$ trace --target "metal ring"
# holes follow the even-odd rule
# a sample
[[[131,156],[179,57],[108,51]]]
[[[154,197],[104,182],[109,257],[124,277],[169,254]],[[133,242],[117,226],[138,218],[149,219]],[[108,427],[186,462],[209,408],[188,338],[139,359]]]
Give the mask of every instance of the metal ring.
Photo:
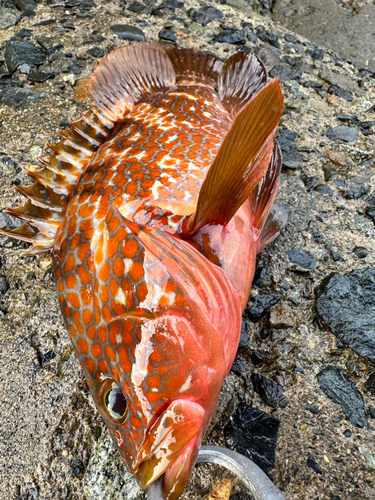
[[[248,458],[234,451],[224,448],[216,446],[202,446],[198,454],[197,463],[206,462],[218,464],[228,469],[240,479],[248,489],[254,500],[286,500],[284,496],[276,487],[264,472],[252,461]],[[163,476],[151,484],[148,490],[147,500],[163,500],[162,489]]]

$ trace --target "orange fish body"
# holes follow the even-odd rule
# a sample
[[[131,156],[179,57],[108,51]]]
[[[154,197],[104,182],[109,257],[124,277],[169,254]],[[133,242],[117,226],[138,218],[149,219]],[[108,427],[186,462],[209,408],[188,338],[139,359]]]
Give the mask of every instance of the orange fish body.
[[[277,80],[267,84],[264,68],[253,55],[238,53],[224,64],[213,56],[184,49],[163,50],[156,43],[141,43],[119,49],[103,59],[93,77],[91,88],[94,104],[53,149],[56,154],[42,160],[47,167],[31,174],[38,183],[19,190],[29,198],[26,205],[8,212],[27,221],[28,225],[11,234],[35,244],[29,253],[52,252],[59,300],[63,316],[95,401],[129,470],[136,475],[143,489],[164,473],[163,491],[165,498],[172,500],[179,497],[194,465],[201,441],[213,415],[223,382],[234,360],[239,341],[242,311],[245,307],[254,273],[256,254],[277,235],[285,220],[285,213],[271,209],[279,184],[281,156],[273,137],[282,112],[282,95]]]

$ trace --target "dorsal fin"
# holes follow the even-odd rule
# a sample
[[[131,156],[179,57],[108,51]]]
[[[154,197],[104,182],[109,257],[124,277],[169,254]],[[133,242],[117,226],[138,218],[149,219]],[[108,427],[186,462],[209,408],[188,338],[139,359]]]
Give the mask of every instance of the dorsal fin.
[[[103,142],[109,139],[116,124],[122,120],[132,105],[144,95],[174,84],[175,80],[175,72],[168,56],[158,44],[151,42],[123,47],[114,51],[110,55],[103,58],[92,78],[90,89],[95,102],[90,106],[90,110],[82,114],[81,119],[70,123],[71,129],[60,133],[62,140],[56,144],[48,145],[54,154],[39,159],[45,166],[41,168],[32,166],[27,174],[37,182],[30,186],[18,188],[18,191],[29,199],[26,204],[14,209],[9,209],[8,213],[26,221],[31,227],[30,231],[25,225],[21,230],[0,230],[3,234],[35,244],[23,255],[32,255],[51,251],[54,243],[54,237],[63,218],[69,198],[79,179],[90,163],[93,156]]]
[[[212,54],[208,54],[191,49],[181,48],[172,48],[167,51],[168,55],[170,58],[176,74],[176,81],[188,79],[205,83],[206,83],[217,89],[218,78],[223,66],[223,62]]]
[[[52,251],[55,236],[63,218],[70,195],[81,176],[89,164],[92,157],[98,148],[110,134],[113,127],[113,122],[109,122],[96,110],[90,110],[83,113],[81,119],[70,123],[71,129],[60,133],[63,138],[59,143],[49,146],[53,153],[53,155],[38,158],[45,166],[41,168],[35,165],[31,165],[27,174],[37,182],[29,186],[14,187],[29,200],[25,204],[15,208],[5,210],[11,215],[26,221],[28,224],[18,229],[1,229],[0,232],[14,238],[34,244],[22,255],[35,255]]]
[[[110,120],[117,121],[122,120],[129,108],[144,95],[171,86],[175,83],[176,75],[170,59],[160,45],[154,42],[146,42],[122,47],[113,51],[108,55],[103,57],[91,80],[90,91],[100,112]]]
[[[208,224],[225,224],[230,220],[265,174],[271,158],[276,128],[281,117],[283,109],[283,95],[280,88],[279,80],[273,80],[259,91],[242,111],[236,117],[209,171],[200,191],[196,212],[187,221],[182,228],[182,232],[188,235],[192,235]]]
[[[224,64],[218,80],[218,94],[223,104],[229,112],[235,115],[239,113],[243,108],[251,99],[267,82],[267,76],[266,71],[261,61],[253,54],[249,52],[238,52],[229,58]]]

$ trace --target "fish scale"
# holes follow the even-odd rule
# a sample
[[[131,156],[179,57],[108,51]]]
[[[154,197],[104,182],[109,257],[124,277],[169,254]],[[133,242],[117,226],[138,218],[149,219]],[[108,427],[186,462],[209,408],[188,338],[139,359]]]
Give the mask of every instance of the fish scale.
[[[223,381],[233,362],[240,337],[241,319],[254,274],[256,253],[278,235],[286,220],[285,211],[272,207],[280,181],[281,153],[274,139],[283,101],[278,80],[267,83],[264,67],[251,53],[238,53],[223,63],[211,55],[177,48],[166,52],[153,42],[124,47],[103,58],[92,79],[93,106],[61,136],[50,157],[41,159],[45,168],[29,172],[37,184],[19,189],[30,201],[8,212],[26,222],[25,226],[5,233],[34,244],[27,254],[52,252],[58,297],[63,317],[95,402],[127,466],[145,489],[162,474],[165,500],[178,500],[194,464],[203,435],[213,416]]]

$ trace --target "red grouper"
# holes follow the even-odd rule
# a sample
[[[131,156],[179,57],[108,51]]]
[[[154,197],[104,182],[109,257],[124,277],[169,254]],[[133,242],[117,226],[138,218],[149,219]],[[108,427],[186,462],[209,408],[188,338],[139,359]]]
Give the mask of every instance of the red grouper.
[[[193,468],[205,432],[213,416],[222,385],[233,363],[240,338],[241,320],[253,279],[256,255],[278,235],[286,220],[285,209],[272,206],[280,183],[281,155],[274,136],[283,110],[283,97],[278,79],[267,82],[266,71],[258,59],[247,51],[235,54],[224,63],[212,55],[181,48],[165,50],[156,43],[148,42],[122,47],[102,59],[91,80],[92,106],[62,134],[62,141],[50,147],[54,154],[39,159],[46,166],[28,171],[36,184],[15,188],[29,199],[23,206],[7,210],[27,224],[5,233],[34,244],[25,254],[52,253],[57,291],[63,317],[96,404],[125,463],[144,489],[163,474],[163,498],[173,500],[180,496]]]

